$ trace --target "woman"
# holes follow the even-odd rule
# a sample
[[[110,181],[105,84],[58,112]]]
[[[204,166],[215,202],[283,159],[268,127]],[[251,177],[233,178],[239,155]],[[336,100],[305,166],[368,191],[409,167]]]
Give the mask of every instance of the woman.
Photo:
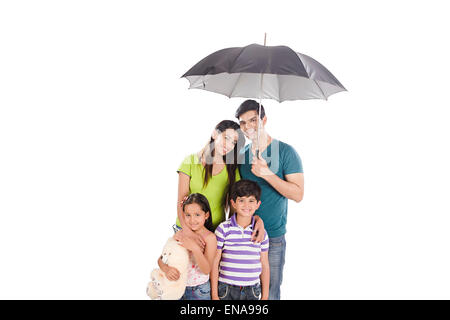
[[[245,139],[240,127],[236,122],[229,120],[223,120],[215,128],[211,136],[210,142],[198,153],[192,154],[184,159],[178,170],[179,177],[177,211],[177,226],[183,229],[183,233],[177,235],[178,240],[182,240],[182,236],[188,236],[194,238],[203,248],[204,244],[203,239],[192,232],[186,226],[182,205],[183,199],[192,193],[200,193],[206,196],[210,204],[212,220],[215,229],[221,222],[225,221],[225,213],[229,208],[230,190],[234,183],[240,179],[238,167],[238,159],[241,149],[245,143]],[[258,218],[255,230],[264,230],[262,220]],[[258,236],[257,241],[262,239]],[[263,236],[264,232],[258,234]]]

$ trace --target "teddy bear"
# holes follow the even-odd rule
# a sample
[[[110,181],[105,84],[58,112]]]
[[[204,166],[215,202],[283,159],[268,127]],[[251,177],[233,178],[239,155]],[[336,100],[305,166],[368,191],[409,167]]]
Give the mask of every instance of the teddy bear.
[[[171,281],[167,279],[164,272],[159,269],[154,269],[151,273],[151,281],[147,287],[147,293],[150,298],[154,300],[177,300],[181,298],[185,291],[187,279],[189,260],[188,250],[183,247],[173,238],[169,238],[164,247],[161,257],[162,262],[171,267],[175,268],[179,271],[180,275],[179,279],[175,281]]]

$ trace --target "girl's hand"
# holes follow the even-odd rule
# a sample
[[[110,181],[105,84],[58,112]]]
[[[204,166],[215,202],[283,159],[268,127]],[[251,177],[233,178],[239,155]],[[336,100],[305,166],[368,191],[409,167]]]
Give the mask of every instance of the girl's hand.
[[[165,272],[167,279],[171,281],[175,281],[179,279],[180,277],[180,273],[177,269],[173,267],[167,266],[167,268]]]
[[[180,277],[180,273],[176,268],[169,266],[162,261],[162,255],[158,260],[158,264],[160,268],[165,275],[167,279],[171,281],[175,281],[179,279]]]
[[[179,231],[175,234],[174,239],[182,244],[189,240],[185,239],[190,239],[194,241],[195,241],[196,245],[203,251],[205,247],[206,244],[203,238],[199,235],[195,233],[191,230],[188,228],[186,228]]]
[[[257,243],[261,243],[264,239],[265,233],[264,224],[262,220],[259,216],[255,216],[256,221],[255,223],[255,227],[252,234],[251,238],[252,242]]]
[[[184,237],[182,241],[179,244],[185,248],[190,251],[198,250],[202,250],[193,238],[189,237]]]

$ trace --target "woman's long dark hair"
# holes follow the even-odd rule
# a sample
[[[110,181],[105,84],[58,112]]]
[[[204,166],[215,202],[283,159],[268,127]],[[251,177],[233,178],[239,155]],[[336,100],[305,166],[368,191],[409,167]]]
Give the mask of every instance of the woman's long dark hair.
[[[245,144],[245,138],[240,128],[239,124],[231,120],[223,120],[214,128],[218,133],[222,133],[228,129],[232,129],[236,131],[238,135],[238,139],[236,144],[232,151],[223,156],[227,171],[229,184],[224,201],[225,210],[227,211],[229,207],[230,195],[230,191],[236,180],[236,171],[238,167],[240,156],[240,152]],[[204,187],[206,187],[212,176],[213,166],[213,160],[215,153],[215,141],[212,136],[209,143],[202,151],[202,157],[204,157],[205,161]]]
[[[214,232],[215,230],[213,226],[212,219],[211,211],[209,203],[206,197],[203,195],[199,193],[193,193],[188,196],[188,197],[183,203],[183,213],[186,205],[195,203],[199,205],[202,210],[206,213],[209,213],[209,216],[205,222],[204,226],[209,230],[209,231]]]

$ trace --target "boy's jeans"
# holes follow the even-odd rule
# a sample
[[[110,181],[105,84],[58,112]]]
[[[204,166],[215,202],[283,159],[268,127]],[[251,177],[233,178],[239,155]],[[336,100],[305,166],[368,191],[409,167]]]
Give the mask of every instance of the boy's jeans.
[[[261,288],[260,284],[249,286],[244,286],[242,287],[228,284],[218,281],[218,295],[220,300],[259,300],[261,292]]]
[[[269,248],[268,257],[270,269],[270,279],[269,296],[269,300],[280,300],[280,287],[282,282],[283,274],[283,270],[285,262],[285,258],[286,246],[285,235],[279,237],[273,238],[269,238]]]

